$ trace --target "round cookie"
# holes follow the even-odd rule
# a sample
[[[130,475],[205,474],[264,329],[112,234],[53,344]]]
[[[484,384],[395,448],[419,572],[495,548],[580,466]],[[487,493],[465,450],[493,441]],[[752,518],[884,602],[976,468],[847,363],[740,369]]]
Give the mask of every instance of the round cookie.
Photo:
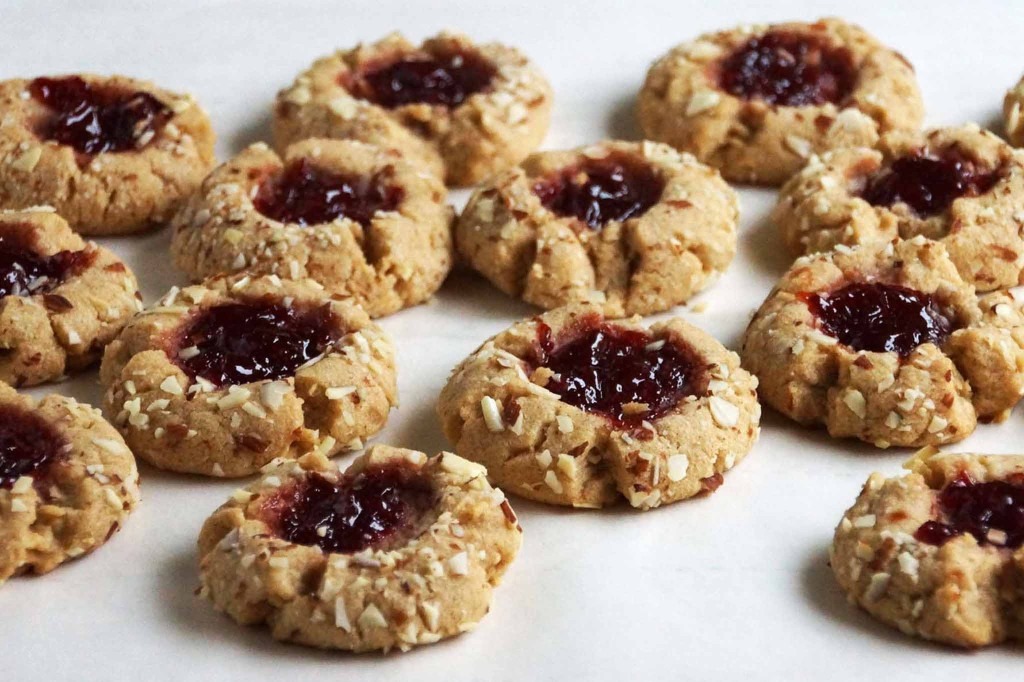
[[[359,142],[311,139],[289,146],[283,159],[260,142],[214,170],[173,222],[172,254],[176,265],[196,281],[214,274],[241,271],[275,275],[290,279],[311,278],[325,286],[330,293],[354,299],[374,318],[429,300],[450,271],[452,256],[450,225],[452,217],[445,188],[435,177],[421,172],[393,152]]]
[[[1005,131],[1007,138],[1014,147],[1024,147],[1024,118],[1022,118],[1022,107],[1024,107],[1024,76],[1015,86],[1006,93],[1003,103],[1003,110]]]
[[[112,252],[91,242],[84,242],[54,210],[45,206],[19,211],[0,210],[0,380],[16,386],[30,386],[59,379],[67,372],[83,369],[98,360],[103,349],[142,306],[135,275]]]
[[[99,410],[64,397],[51,394],[37,403],[0,381],[0,584],[12,576],[27,572],[46,573],[64,563],[96,549],[118,531],[139,501],[138,474],[134,458],[117,431],[101,417]]]
[[[279,148],[309,137],[351,138],[400,151],[410,162],[445,179],[449,185],[471,186],[494,173],[519,163],[542,142],[549,123],[552,95],[550,85],[536,67],[516,49],[495,43],[476,45],[465,36],[446,32],[429,39],[418,48],[396,32],[375,43],[340,51],[318,60],[279,95],[274,111],[274,138]]]
[[[259,278],[216,278],[204,284],[171,291],[164,299],[132,320],[104,354],[99,378],[105,389],[104,409],[138,457],[164,470],[232,477],[251,474],[276,457],[293,458],[311,447],[326,456],[361,448],[364,440],[384,427],[390,408],[398,404],[392,344],[357,306],[330,298],[319,285],[309,280],[283,281],[273,275]]]
[[[522,166],[499,173],[475,191],[456,224],[456,249],[465,260],[504,292],[549,310],[569,302],[604,300],[607,315],[648,314],[665,310],[689,299],[723,272],[735,255],[738,208],[737,196],[716,171],[663,144],[608,141],[574,150],[532,154]]]
[[[859,27],[831,18],[808,23],[747,26],[705,35],[673,49],[651,66],[636,103],[637,118],[645,136],[693,153],[698,159],[720,169],[726,180],[779,185],[798,170],[814,154],[848,146],[873,146],[881,134],[894,130],[917,130],[923,118],[923,105],[913,69],[902,55],[884,46]]]
[[[615,503],[625,497],[634,508],[647,509],[715,490],[723,482],[723,474],[746,456],[758,436],[760,415],[755,378],[740,367],[739,358],[707,334],[676,317],[645,328],[639,318],[614,320],[604,318],[597,306],[571,305],[516,324],[486,342],[454,370],[436,406],[444,432],[459,454],[484,464],[492,481],[510,492],[545,503],[595,508]]]
[[[269,624],[273,637],[315,647],[359,651],[401,649],[434,642],[471,630],[489,611],[491,595],[522,543],[516,516],[502,492],[488,485],[484,468],[445,451],[429,459],[424,453],[379,445],[355,460],[343,474],[325,458],[310,453],[293,462],[272,461],[259,481],[237,492],[205,522],[199,538],[201,594],[240,624]]]
[[[760,379],[759,394],[764,401],[788,417],[804,425],[824,424],[833,437],[855,437],[880,447],[929,445],[960,441],[972,432],[978,421],[1003,421],[1024,392],[1024,313],[1009,291],[976,296],[974,288],[962,280],[942,245],[919,237],[912,240],[862,246],[798,259],[755,314],[745,334],[742,351],[743,365]]]
[[[940,454],[928,447],[904,465],[910,473],[900,478],[886,478],[877,472],[871,475],[856,501],[837,526],[829,560],[840,587],[853,602],[878,619],[911,635],[962,647],[976,647],[1024,638],[1024,525],[1024,455]]]
[[[0,81],[0,208],[16,209],[39,205],[52,205],[78,233],[89,235],[114,235],[136,233],[169,220],[178,207],[197,187],[214,163],[214,136],[207,115],[191,97],[165,91],[148,82],[123,76],[76,75]]]
[[[963,278],[983,292],[1024,284],[1024,153],[1015,151],[995,135],[972,124],[956,128],[935,129],[926,133],[893,133],[883,136],[877,149],[855,148],[833,151],[813,160],[783,186],[772,217],[789,249],[796,255],[828,250],[838,244],[853,245],[921,235],[942,242]]]

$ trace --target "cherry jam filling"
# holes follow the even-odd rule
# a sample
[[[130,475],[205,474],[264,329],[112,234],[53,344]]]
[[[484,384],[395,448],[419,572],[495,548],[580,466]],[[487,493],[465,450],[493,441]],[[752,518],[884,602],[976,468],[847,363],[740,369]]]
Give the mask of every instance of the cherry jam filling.
[[[217,305],[200,311],[180,333],[169,355],[184,370],[194,378],[200,377],[218,386],[235,385],[265,380],[275,380],[293,375],[298,368],[320,355],[337,339],[334,316],[327,305],[318,308],[302,309],[267,300]]]
[[[22,408],[11,405],[0,405],[0,488],[10,489],[21,476],[30,475],[37,479],[43,473],[45,468],[64,457],[67,451],[67,442],[51,425],[35,414]]]
[[[370,66],[357,76],[354,94],[386,108],[395,108],[410,104],[420,103],[455,108],[471,96],[488,88],[497,73],[496,66],[477,53],[454,51],[445,53],[433,54],[416,53],[404,55],[392,60]]]
[[[129,91],[90,83],[77,76],[58,78],[36,78],[29,84],[29,91],[33,98],[50,108],[51,113],[36,131],[42,138],[70,146],[81,154],[95,154],[105,152],[123,152],[141,147],[171,119],[172,111],[150,93]]]
[[[26,231],[30,228],[0,229],[0,298],[8,296],[26,296],[46,293],[54,288],[89,264],[94,255],[93,251],[62,251],[49,256],[39,254],[35,249]]]
[[[336,173],[320,168],[304,158],[288,164],[282,172],[266,179],[260,186],[254,199],[254,206],[262,214],[277,221],[305,226],[331,222],[344,217],[368,227],[376,212],[394,210],[405,196],[403,190],[391,184],[387,173],[382,172],[370,177],[364,177]]]
[[[876,206],[891,206],[897,203],[906,203],[918,216],[926,217],[943,213],[957,198],[979,196],[989,191],[1002,176],[1000,170],[987,170],[953,148],[938,155],[931,155],[921,152],[898,158],[887,168],[868,178],[866,185],[860,196],[869,203]]]
[[[318,474],[314,474],[267,501],[263,511],[268,523],[279,537],[297,544],[319,547],[327,553],[354,553],[369,548],[384,550],[399,546],[410,539],[424,515],[434,505],[435,495],[431,482],[418,471],[406,466],[393,464],[366,469],[353,476],[345,475],[336,483]]]
[[[678,342],[670,340],[655,340],[645,332],[626,329],[598,320],[586,320],[580,329],[571,330],[556,342],[546,324],[540,327],[534,364],[553,372],[545,387],[559,396],[562,401],[585,410],[600,413],[622,425],[637,426],[644,420],[655,419],[668,411],[686,396],[702,394],[706,387],[705,368],[696,352]],[[646,408],[632,409],[641,403]]]
[[[814,35],[772,30],[762,35],[751,38],[723,59],[719,65],[719,86],[728,93],[747,100],[761,100],[773,105],[792,106],[818,105],[829,102],[837,104],[845,100],[854,87],[856,76],[852,57],[849,51]]]
[[[941,345],[956,328],[953,318],[931,295],[897,285],[877,283],[855,282],[831,292],[807,293],[800,295],[818,321],[820,329],[856,351],[883,352],[896,352],[903,357],[909,356],[918,346],[928,343]]]
[[[560,170],[534,184],[533,191],[547,209],[559,215],[576,217],[592,229],[599,229],[609,222],[619,222],[642,215],[659,201],[664,188],[664,182],[648,165],[628,154],[615,152],[603,158],[588,158],[578,164]]]
[[[979,483],[974,481],[964,472],[945,486],[938,496],[938,519],[925,522],[915,531],[915,536],[919,541],[934,545],[941,545],[956,536],[969,533],[975,537],[980,544],[994,544],[1011,548],[1020,547],[1024,541],[1024,481],[994,481]]]

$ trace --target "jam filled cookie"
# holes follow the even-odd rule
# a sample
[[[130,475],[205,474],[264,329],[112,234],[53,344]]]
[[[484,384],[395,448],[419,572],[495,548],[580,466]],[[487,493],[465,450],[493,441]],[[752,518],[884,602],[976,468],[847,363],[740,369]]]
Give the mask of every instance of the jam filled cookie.
[[[998,137],[971,124],[960,128],[936,129],[925,134],[895,133],[884,136],[877,149],[860,148],[839,150],[814,159],[782,187],[773,218],[790,250],[797,255],[828,250],[838,244],[852,245],[921,235],[942,242],[963,278],[983,291],[1024,284],[1024,154],[1017,153]]]
[[[977,421],[1003,421],[1024,392],[1024,314],[1010,293],[1000,292],[977,297],[973,288],[962,280],[942,245],[919,237],[912,240],[851,248],[839,247],[836,252],[798,259],[757,312],[746,332],[742,351],[744,366],[760,378],[760,396],[771,406],[802,425],[824,424],[833,437],[856,437],[879,447],[939,444],[962,440],[974,430]]]
[[[920,127],[924,109],[912,67],[900,54],[883,46],[860,28],[833,18],[810,24],[799,23],[746,27],[707,35],[675,48],[651,67],[637,102],[637,116],[644,135],[696,154],[697,158],[720,169],[728,180],[778,185],[798,170],[813,154],[848,146],[872,146],[883,132]]]
[[[374,44],[362,45],[319,59],[290,86],[279,94],[274,114],[274,136],[279,147],[310,137],[351,138],[401,151],[412,163],[441,176],[451,185],[472,185],[495,172],[519,163],[541,143],[549,124],[552,90],[543,75],[518,50],[495,43],[478,46],[462,35],[443,33],[417,47],[395,33]]]
[[[265,469],[263,479],[236,493],[206,521],[199,537],[201,594],[240,624],[268,623],[275,638],[316,647],[359,651],[401,649],[432,643],[470,630],[488,613],[492,592],[520,548],[522,531],[503,492],[488,485],[484,468],[447,452],[428,458],[424,453],[376,445],[343,472],[321,456],[309,454],[293,462],[275,461]]]
[[[454,370],[437,404],[444,432],[458,453],[486,465],[491,480],[511,492],[546,503],[597,508],[626,498],[633,507],[648,509],[715,490],[723,482],[723,474],[746,456],[758,435],[760,409],[756,394],[757,380],[740,367],[739,358],[706,333],[676,318],[644,328],[638,320],[606,320],[596,306],[572,305],[517,324],[489,340]]]
[[[107,249],[84,241],[69,228],[66,222],[49,208],[35,208],[22,211],[0,211],[0,380],[18,386],[30,386],[60,378],[67,372],[81,369],[98,360],[105,345],[117,335],[130,317],[142,308],[135,275]]]
[[[330,293],[351,298],[375,318],[428,300],[441,285],[451,266],[451,209],[446,203],[446,190],[437,178],[420,172],[392,152],[356,141],[306,140],[288,147],[283,160],[263,144],[255,144],[215,170],[175,219],[172,249],[176,265],[197,280],[213,274],[240,271],[274,274],[287,279],[311,278],[322,284]]]
[[[1010,143],[1016,147],[1024,147],[1024,98],[1024,76],[1014,87],[1005,94],[1003,105],[1003,111],[1006,136]]]
[[[885,478],[877,472],[871,475],[852,508],[847,511],[836,531],[830,555],[832,569],[842,590],[856,604],[881,621],[911,635],[963,647],[976,647],[1024,637],[1024,494],[1024,455],[940,454],[928,447],[904,466],[911,472],[900,478]]]
[[[102,418],[98,410],[68,398],[51,394],[38,403],[0,382],[0,583],[14,575],[26,572],[45,573],[102,545],[119,529],[139,500],[138,475],[134,458],[117,431]]]
[[[716,171],[665,145],[655,143],[606,142],[576,150],[534,153],[522,166],[498,174],[475,192],[456,224],[456,243],[461,256],[503,291],[548,309],[571,302],[604,300],[608,315],[646,314],[665,310],[685,301],[710,283],[729,265],[735,253],[738,204],[735,192],[727,186]]]
[[[170,292],[158,305],[135,317],[105,352],[100,374],[106,390],[104,409],[138,456],[161,469],[230,477],[251,474],[275,457],[293,457],[311,447],[326,456],[362,447],[362,440],[380,431],[397,396],[392,344],[359,307],[331,299],[313,281],[283,281],[276,277],[246,278],[217,278],[203,285]]]
[[[104,77],[87,74],[28,80],[17,79],[0,82],[0,208],[22,208],[37,205],[53,205],[78,233],[90,235],[114,235],[140,232],[169,219],[184,199],[194,191],[214,163],[213,134],[207,115],[191,98],[162,90],[147,82],[119,76]]]

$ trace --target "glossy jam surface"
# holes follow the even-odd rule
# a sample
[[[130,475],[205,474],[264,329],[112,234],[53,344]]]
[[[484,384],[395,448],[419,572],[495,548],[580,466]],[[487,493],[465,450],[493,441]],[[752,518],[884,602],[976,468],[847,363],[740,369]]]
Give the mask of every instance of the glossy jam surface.
[[[762,35],[753,37],[722,60],[719,73],[719,84],[722,89],[739,98],[750,100],[761,100],[773,105],[802,106],[842,102],[849,94],[855,83],[855,71],[850,53],[816,36],[784,31],[770,31]]]
[[[26,231],[3,225],[0,229],[0,298],[8,296],[23,296],[46,293],[86,266],[95,255],[90,251],[64,251],[48,256],[39,254],[33,246]]]
[[[65,144],[84,154],[95,154],[103,152],[122,152],[136,149],[142,146],[169,121],[172,115],[170,108],[148,93],[126,91],[89,83],[77,76],[59,78],[37,78],[30,83],[29,90],[33,98],[47,106],[53,112],[37,131],[43,138]]]
[[[371,177],[352,176],[335,173],[318,167],[306,159],[300,159],[287,165],[283,171],[266,179],[260,186],[254,199],[254,206],[260,213],[279,222],[299,224],[304,226],[331,222],[340,218],[348,218],[365,226],[369,225],[376,212],[394,210],[403,198],[405,192],[390,183],[383,174]]]
[[[418,53],[405,55],[378,65],[372,65],[361,73],[357,80],[356,94],[386,108],[396,108],[404,105],[421,103],[452,108],[458,106],[471,96],[488,88],[497,72],[493,64],[478,54],[467,52],[452,52],[432,55]]]
[[[947,485],[938,496],[939,519],[923,523],[914,534],[919,541],[935,545],[941,545],[956,536],[969,533],[981,543],[1017,548],[1024,542],[1024,481],[995,481],[979,483],[973,481],[965,472]]]
[[[433,505],[435,493],[428,479],[410,467],[399,465],[387,465],[367,469],[353,476],[343,476],[336,484],[316,473],[269,501],[265,510],[271,526],[279,536],[293,543],[319,547],[328,553],[354,553],[368,548],[389,549],[409,539],[409,535],[415,531],[424,513]]]
[[[596,159],[588,158],[580,163],[561,170],[535,183],[533,190],[546,208],[561,216],[574,216],[593,229],[599,229],[611,221],[622,221],[642,215],[660,199],[665,184],[648,165],[628,154],[612,153],[606,157]]]
[[[587,411],[600,412],[620,424],[637,426],[641,421],[654,419],[671,409],[683,398],[704,391],[707,382],[704,366],[694,351],[672,341],[656,341],[645,332],[625,329],[609,323],[597,321],[584,323],[582,327],[562,334],[563,338],[555,341],[546,325],[541,326],[535,363],[553,372],[545,387],[558,395],[562,401]],[[647,405],[647,410],[633,412],[623,408],[632,402]]]
[[[923,343],[941,345],[955,328],[954,320],[935,300],[933,296],[898,285],[857,282],[831,292],[802,294],[803,298],[816,318],[822,331],[857,351],[884,352],[896,352],[905,358]]]
[[[875,206],[891,206],[897,203],[906,203],[918,216],[927,217],[943,213],[956,198],[978,196],[990,190],[1001,177],[1000,172],[982,169],[974,161],[963,155],[951,150],[938,156],[918,154],[898,158],[887,168],[869,178],[861,196],[866,201]]]
[[[9,488],[22,476],[27,475],[37,479],[44,473],[44,468],[65,456],[67,442],[51,425],[35,414],[25,409],[11,405],[0,405],[0,488]]]
[[[327,306],[306,310],[288,307],[274,301],[254,301],[219,305],[204,309],[191,319],[180,333],[170,355],[190,376],[203,378],[218,386],[243,384],[263,380],[275,380],[293,375],[298,368],[323,353],[337,337],[333,315]],[[181,349],[195,349],[183,356]]]

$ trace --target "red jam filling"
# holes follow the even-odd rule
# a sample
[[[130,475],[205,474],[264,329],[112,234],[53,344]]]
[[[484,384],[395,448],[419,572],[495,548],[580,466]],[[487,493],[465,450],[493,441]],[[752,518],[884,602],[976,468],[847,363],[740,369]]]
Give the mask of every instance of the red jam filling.
[[[354,553],[368,548],[379,549],[393,548],[408,540],[423,516],[433,505],[436,496],[430,481],[418,471],[406,466],[393,464],[366,469],[354,475],[345,475],[336,483],[318,474],[314,474],[267,501],[263,511],[276,535],[292,543],[319,547],[327,553]]]
[[[48,465],[63,458],[67,451],[67,442],[51,425],[32,412],[12,405],[0,405],[0,489],[9,488],[22,476],[28,475],[38,479]]]
[[[264,380],[275,380],[293,375],[298,368],[320,355],[337,339],[333,314],[328,306],[304,310],[266,300],[219,305],[201,310],[181,331],[170,355],[179,366],[193,377],[201,377],[218,386],[242,384]],[[195,349],[182,355],[183,349]]]
[[[701,393],[706,389],[705,367],[695,351],[674,340],[655,340],[645,332],[627,329],[598,320],[584,321],[582,328],[571,330],[556,342],[547,326],[542,324],[539,331],[536,366],[546,368],[553,373],[545,387],[559,396],[562,401],[584,410],[601,413],[621,425],[637,426],[644,420],[655,419],[670,410],[683,398]],[[634,411],[625,408],[631,404],[644,404],[647,409]]]
[[[856,76],[852,57],[848,50],[836,46],[817,36],[793,32],[772,30],[762,35],[751,38],[719,63],[719,84],[722,89],[737,97],[748,100],[761,100],[773,105],[792,106],[818,105],[829,102],[838,104],[846,98],[854,87]]]
[[[576,217],[592,229],[599,229],[609,222],[619,222],[642,215],[661,199],[664,183],[649,165],[628,154],[614,152],[603,158],[588,158],[577,164],[560,170],[534,184],[533,190],[545,207],[558,215]]]
[[[849,284],[835,291],[800,295],[818,321],[820,329],[856,351],[885,352],[896,352],[903,357],[909,356],[918,346],[928,343],[941,345],[955,328],[954,320],[939,304],[932,295],[901,286],[889,284],[857,282]]]
[[[2,227],[0,231],[0,298],[8,296],[26,296],[47,293],[67,279],[87,266],[94,256],[94,252],[85,250],[79,251],[62,251],[50,256],[41,255],[35,249],[25,228],[16,228]]]
[[[934,545],[941,545],[956,536],[970,532],[980,544],[992,544],[1013,548],[1020,547],[1024,541],[1024,481],[995,481],[980,483],[974,481],[964,472],[959,477],[947,484],[938,497],[939,519],[925,522],[916,531],[915,536],[919,541]]]
[[[305,158],[291,163],[280,173],[269,177],[260,186],[254,199],[254,206],[260,213],[274,220],[306,226],[331,222],[340,218],[347,218],[368,227],[376,212],[394,210],[404,197],[404,190],[389,183],[385,174],[381,173],[371,177],[363,177],[335,173],[318,167]]]
[[[957,198],[979,196],[989,191],[1002,176],[1001,172],[985,170],[969,158],[951,149],[935,157],[920,153],[898,158],[887,168],[869,177],[860,197],[874,206],[891,206],[897,203],[906,203],[918,216],[926,217],[943,213]]]
[[[356,79],[355,94],[386,108],[395,108],[410,104],[424,104],[437,105],[453,108],[458,106],[471,96],[488,88],[497,72],[493,64],[480,55],[472,52],[453,51],[448,53],[430,54],[419,53],[402,55],[395,59],[368,66]]]
[[[58,78],[36,78],[29,84],[29,91],[35,99],[48,107],[52,112],[37,131],[42,138],[70,146],[81,154],[95,154],[105,152],[122,152],[136,149],[142,146],[171,119],[172,111],[150,93],[127,91],[90,83],[76,76]]]

